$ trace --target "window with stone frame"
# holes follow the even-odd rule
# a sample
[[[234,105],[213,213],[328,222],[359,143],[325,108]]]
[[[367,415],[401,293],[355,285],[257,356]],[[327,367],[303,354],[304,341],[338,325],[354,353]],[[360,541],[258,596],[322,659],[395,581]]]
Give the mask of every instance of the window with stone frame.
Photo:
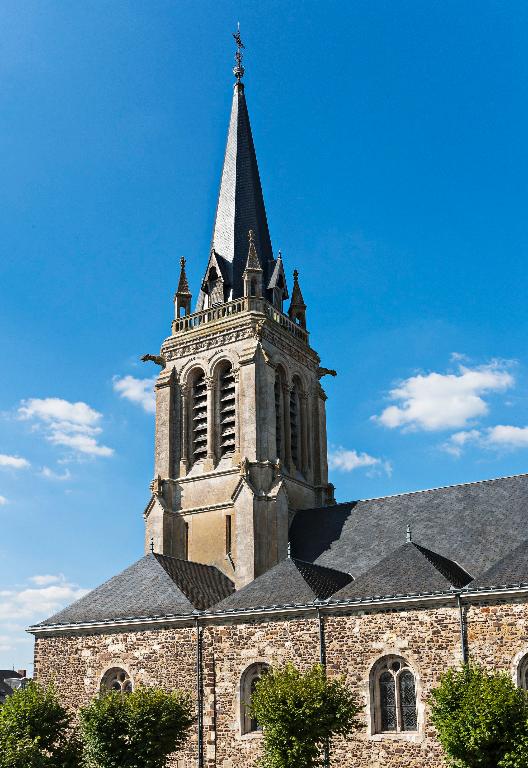
[[[131,693],[133,689],[133,685],[129,674],[123,669],[118,667],[114,667],[106,671],[102,678],[100,686],[102,692],[113,691],[125,694]]]
[[[528,652],[521,659],[518,665],[517,670],[517,683],[519,687],[523,689],[528,691]]]
[[[397,656],[388,656],[379,660],[373,668],[371,676],[372,732],[379,733],[417,732],[418,728],[416,686],[416,677],[411,667],[404,658]]]
[[[261,677],[269,671],[269,665],[264,662],[259,662],[251,665],[243,672],[240,684],[240,726],[241,734],[256,733],[262,730],[255,718],[251,717],[250,710],[251,697],[255,689],[256,684]]]

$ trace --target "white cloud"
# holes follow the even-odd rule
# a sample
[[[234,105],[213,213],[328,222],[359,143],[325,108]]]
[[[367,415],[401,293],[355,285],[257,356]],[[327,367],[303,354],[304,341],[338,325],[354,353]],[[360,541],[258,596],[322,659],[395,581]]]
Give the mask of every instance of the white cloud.
[[[47,586],[53,584],[64,582],[65,578],[63,574],[53,575],[48,574],[44,575],[34,575],[27,580],[39,586]]]
[[[509,448],[528,448],[528,427],[523,427],[503,425],[497,425],[487,430],[487,443],[491,446]]]
[[[441,446],[443,450],[457,457],[461,456],[464,448],[471,444],[490,450],[513,450],[521,448],[528,448],[528,427],[521,427],[509,425],[497,425],[480,430],[472,430],[459,432],[455,433]]]
[[[68,481],[71,477],[71,473],[67,468],[63,473],[59,473],[46,466],[40,471],[40,475],[45,478],[56,481]]]
[[[372,456],[365,452],[358,453],[356,450],[350,450],[339,447],[329,450],[328,458],[329,468],[340,471],[350,472],[360,468],[368,468],[371,470],[381,470],[390,475],[392,471],[391,463]]]
[[[5,454],[0,454],[0,467],[7,467],[15,469],[22,469],[30,467],[30,462],[23,458],[18,456],[14,456]]]
[[[84,402],[78,402],[74,403],[58,398],[46,398],[44,399],[31,399],[22,401],[22,405],[19,409],[19,413],[22,418],[37,418],[54,423],[63,422],[81,427],[93,427],[101,418],[101,414],[93,409]]]
[[[0,496],[0,506],[6,505],[8,502],[7,498],[1,495]]]
[[[28,626],[39,622],[57,612],[67,605],[83,596],[89,591],[70,581],[63,574],[35,576],[28,579],[26,584],[0,591],[0,623],[2,634],[0,638],[0,668],[9,668],[13,662],[25,667],[31,665],[31,649],[32,638],[24,631]]]
[[[113,449],[99,443],[96,437],[103,431],[99,424],[103,415],[83,402],[72,403],[59,398],[25,399],[18,410],[19,417],[24,420],[31,420],[37,426],[43,428],[47,440],[53,444],[71,449],[76,453],[98,456],[110,456],[114,453]]]
[[[139,405],[148,413],[155,413],[155,395],[153,389],[156,377],[144,379],[135,378],[131,374],[121,378],[116,375],[113,379],[113,385],[114,391],[118,393],[120,397],[126,399],[135,404]]]
[[[468,443],[481,441],[481,434],[479,430],[469,430],[455,433],[449,437],[449,439],[442,445],[442,449],[456,457],[460,457],[463,453],[463,449]]]
[[[18,591],[12,590],[0,591],[0,620],[17,620],[38,621],[56,612],[66,605],[86,594],[87,590],[82,589],[77,586],[63,580],[58,583],[42,586],[28,587]]]
[[[473,368],[460,365],[456,373],[441,374],[436,372],[411,376],[389,392],[389,397],[397,403],[386,407],[380,415],[372,418],[389,428],[432,431],[464,427],[473,419],[487,415],[488,405],[482,396],[489,393],[503,391],[514,385],[514,378],[503,363],[493,362],[485,365]]]

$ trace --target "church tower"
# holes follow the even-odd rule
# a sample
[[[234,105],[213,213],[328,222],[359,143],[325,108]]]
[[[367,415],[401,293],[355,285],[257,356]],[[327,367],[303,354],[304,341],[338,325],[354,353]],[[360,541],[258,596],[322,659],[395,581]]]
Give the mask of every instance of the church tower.
[[[287,556],[289,524],[296,510],[333,504],[333,488],[328,483],[325,396],[318,379],[328,370],[319,368],[320,358],[310,346],[306,322],[306,307],[295,271],[291,302],[286,312],[287,281],[281,254],[273,254],[244,89],[241,39],[237,32],[235,82],[227,142],[210,251],[195,311],[191,313],[191,295],[182,258],[171,335],[163,342],[159,356],[144,356],[163,366],[156,383],[155,478],[151,485],[152,497],[145,511],[146,550],[217,566],[241,587]]]

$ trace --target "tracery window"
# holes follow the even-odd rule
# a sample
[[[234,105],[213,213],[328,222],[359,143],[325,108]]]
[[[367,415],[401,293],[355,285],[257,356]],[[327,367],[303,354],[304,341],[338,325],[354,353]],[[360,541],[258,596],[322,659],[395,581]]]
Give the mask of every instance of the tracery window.
[[[524,690],[528,690],[528,653],[520,661],[517,670],[517,678],[518,686]]]
[[[104,675],[101,681],[101,691],[115,691],[121,693],[131,693],[133,689],[132,682],[128,673],[122,668],[115,667],[108,670]]]
[[[302,472],[306,469],[303,465],[303,448],[304,432],[305,426],[303,422],[303,416],[301,402],[302,385],[298,378],[294,378],[293,385],[290,394],[289,414],[290,422],[291,455],[293,464],[297,470]]]
[[[261,728],[256,719],[251,717],[250,712],[250,708],[251,698],[258,680],[269,671],[269,665],[262,662],[253,664],[245,670],[242,676],[240,688],[241,722],[241,733],[244,734],[261,731]]]
[[[380,660],[374,667],[371,677],[371,693],[373,709],[373,732],[382,733],[389,732],[412,732],[418,730],[416,688],[415,676],[409,665],[402,657],[390,656]]]

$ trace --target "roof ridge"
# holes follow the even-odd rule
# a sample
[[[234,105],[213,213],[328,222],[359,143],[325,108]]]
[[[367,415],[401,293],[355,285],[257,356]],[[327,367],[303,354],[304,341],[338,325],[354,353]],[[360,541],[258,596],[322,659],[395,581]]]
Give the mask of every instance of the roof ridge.
[[[299,563],[303,565],[307,565],[318,569],[335,573],[340,574],[351,575],[349,573],[336,568],[333,568],[329,566],[321,565],[317,563],[304,560],[300,558],[292,557],[290,559],[296,563]]]
[[[435,487],[411,491],[402,492],[378,497],[371,497],[353,500],[346,502],[340,502],[333,506],[342,506],[348,504],[356,504],[369,501],[375,501],[414,495],[455,488],[480,485],[499,481],[524,477],[528,477],[528,473],[518,473],[518,474],[502,476],[480,480]]]

